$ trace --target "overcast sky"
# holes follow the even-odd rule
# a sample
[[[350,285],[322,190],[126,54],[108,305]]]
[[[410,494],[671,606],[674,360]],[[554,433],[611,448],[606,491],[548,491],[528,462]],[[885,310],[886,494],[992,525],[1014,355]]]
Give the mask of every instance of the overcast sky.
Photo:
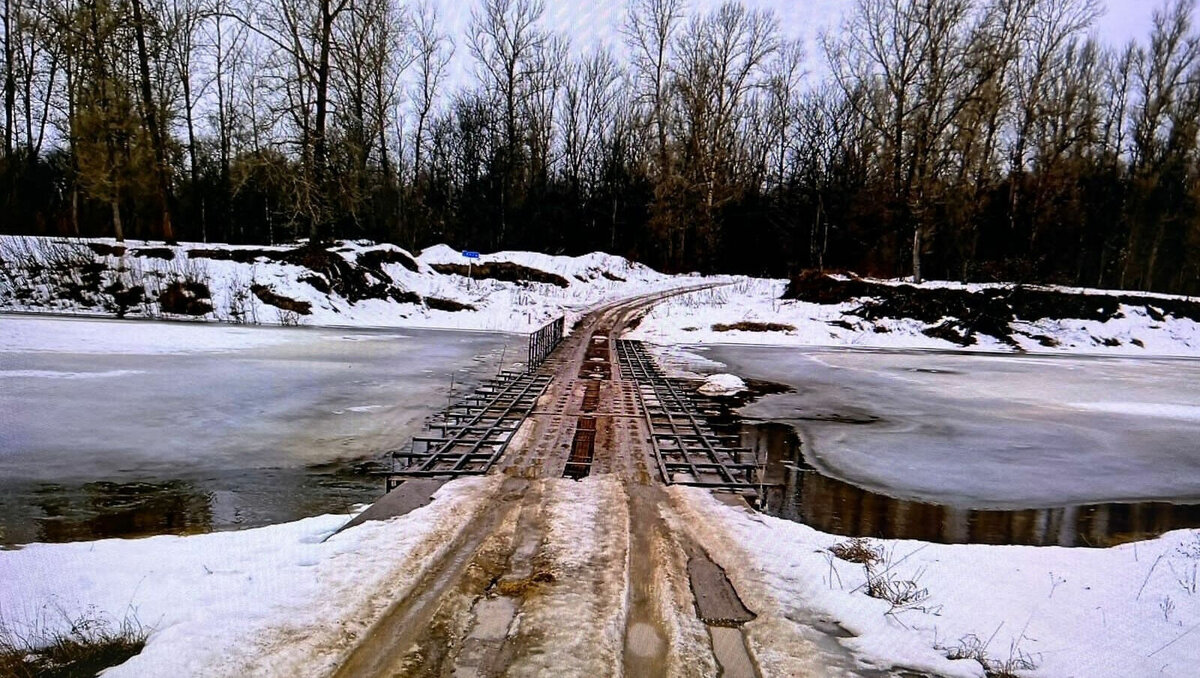
[[[625,0],[546,0],[546,25],[569,35],[576,50],[598,44],[607,44],[620,54],[620,29],[626,6]],[[742,0],[748,7],[774,10],[780,20],[782,31],[787,36],[803,38],[812,71],[824,71],[822,54],[816,42],[819,32],[836,26],[846,8],[852,6],[854,0]],[[1132,38],[1142,39],[1149,34],[1152,10],[1162,4],[1162,0],[1107,0],[1108,11],[1095,28],[1096,35],[1111,44],[1123,44]],[[470,59],[465,38],[472,8],[478,4],[475,0],[440,0],[445,29],[456,37],[456,80],[470,73]],[[689,0],[688,5],[693,12],[718,5],[721,0]]]

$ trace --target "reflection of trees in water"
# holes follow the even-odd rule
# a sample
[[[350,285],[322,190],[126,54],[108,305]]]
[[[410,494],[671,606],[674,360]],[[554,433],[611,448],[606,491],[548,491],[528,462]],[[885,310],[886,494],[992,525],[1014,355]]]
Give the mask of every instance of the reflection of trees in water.
[[[1115,503],[1018,510],[973,510],[899,499],[863,489],[816,472],[803,458],[799,438],[790,426],[775,423],[744,426],[744,443],[758,454],[760,463],[770,455],[766,481],[777,486],[767,491],[767,511],[831,534],[894,539],[912,539],[941,543],[967,543],[1084,546],[1104,547],[1155,536],[1174,529],[1200,527],[1200,505],[1180,505],[1161,502]]]
[[[55,485],[40,488],[36,502],[43,515],[37,518],[37,541],[56,542],[114,537],[145,536],[155,534],[188,534],[212,531],[211,494],[197,489],[187,481],[171,480],[162,482],[135,482],[129,483],[93,482],[72,488]]]
[[[233,528],[244,529],[285,522],[330,513],[349,513],[354,506],[376,500],[383,490],[381,481],[372,472],[385,468],[375,459],[317,464],[301,468],[244,469],[196,479],[148,480],[124,483],[104,481],[75,484],[0,483],[0,543],[60,542],[167,534],[193,534]]]

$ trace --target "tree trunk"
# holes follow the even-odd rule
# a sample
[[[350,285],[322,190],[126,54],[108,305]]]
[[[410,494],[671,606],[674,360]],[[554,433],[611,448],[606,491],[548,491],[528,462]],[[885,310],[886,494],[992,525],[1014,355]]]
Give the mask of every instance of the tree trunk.
[[[199,186],[198,158],[197,143],[194,125],[194,104],[191,91],[190,74],[184,73],[181,79],[184,98],[184,108],[188,138],[189,168],[192,194],[198,199],[200,211],[200,225],[202,241],[207,241],[206,206],[206,191],[201,190]]]
[[[4,17],[5,40],[4,45],[5,68],[4,83],[5,126],[4,150],[6,159],[13,154],[14,125],[15,121],[15,92],[16,88],[14,68],[13,29],[12,13],[14,4],[12,0],[5,0]]]
[[[174,239],[170,203],[171,192],[169,170],[167,163],[164,137],[153,95],[148,54],[145,36],[146,29],[142,7],[142,0],[132,0],[131,4],[133,16],[139,63],[141,92],[145,114],[145,121],[151,136],[151,142],[155,158],[156,184],[161,213],[161,235],[166,243],[173,243]]]
[[[115,237],[118,242],[124,242],[123,225],[121,217],[119,192],[115,188],[110,202],[111,214]]]
[[[914,230],[912,258],[913,274],[913,283],[918,284],[922,283],[921,264],[921,251],[922,243],[921,230],[918,225]]]
[[[330,9],[331,0],[321,0],[321,29],[318,62],[315,121],[313,136],[313,183],[312,192],[314,204],[314,214],[310,229],[310,245],[315,246],[323,242],[329,236],[325,204],[327,148],[326,143],[326,129],[330,67],[330,58],[333,22],[337,14]]]

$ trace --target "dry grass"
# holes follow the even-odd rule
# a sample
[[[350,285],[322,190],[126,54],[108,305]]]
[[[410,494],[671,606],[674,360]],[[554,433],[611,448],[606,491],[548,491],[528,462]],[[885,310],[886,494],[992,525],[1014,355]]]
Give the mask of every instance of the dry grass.
[[[927,600],[930,596],[928,589],[920,586],[918,582],[919,576],[911,580],[901,579],[885,570],[877,573],[873,565],[865,565],[867,572],[867,582],[866,591],[868,596],[886,601],[892,605],[892,611],[914,608]]]
[[[1015,644],[1011,647],[1008,659],[1000,660],[990,657],[987,652],[991,639],[985,642],[972,633],[960,639],[955,646],[941,648],[951,660],[973,659],[981,665],[987,678],[1018,678],[1018,672],[1032,671],[1037,668],[1036,664],[1029,655],[1019,649]]]
[[[92,678],[105,669],[118,665],[141,652],[149,633],[136,619],[128,617],[117,625],[97,615],[93,610],[75,619],[69,619],[69,630],[49,630],[41,628],[20,632],[0,622],[0,675],[13,678]]]
[[[873,565],[879,563],[883,560],[883,550],[881,546],[874,544],[869,540],[864,538],[854,538],[833,545],[828,549],[835,557],[848,562],[866,565]]]

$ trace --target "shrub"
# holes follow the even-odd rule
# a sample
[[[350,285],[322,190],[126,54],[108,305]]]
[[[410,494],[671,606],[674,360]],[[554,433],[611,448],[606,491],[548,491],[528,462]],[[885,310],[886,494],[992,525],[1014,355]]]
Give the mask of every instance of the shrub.
[[[167,285],[160,294],[158,298],[159,307],[163,313],[194,316],[202,316],[212,311],[211,296],[208,286],[204,283],[196,281],[178,280]]]

